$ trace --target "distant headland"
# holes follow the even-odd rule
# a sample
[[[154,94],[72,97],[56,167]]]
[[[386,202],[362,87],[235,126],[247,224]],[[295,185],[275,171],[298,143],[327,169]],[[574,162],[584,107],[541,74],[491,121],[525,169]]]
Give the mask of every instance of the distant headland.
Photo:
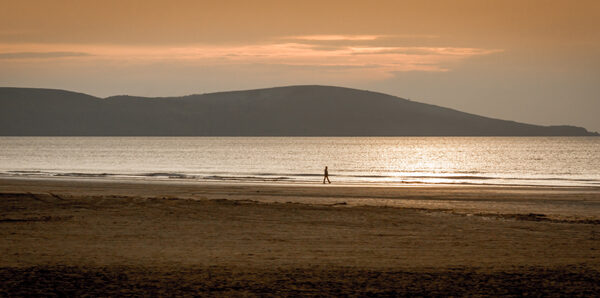
[[[7,136],[599,136],[597,132],[589,132],[585,128],[565,125],[557,126],[541,126],[484,117],[438,106],[416,102],[398,97],[375,92],[331,86],[304,85],[240,91],[224,92],[176,97],[151,98],[128,96],[117,96],[102,98],[64,90],[0,87],[0,135]]]

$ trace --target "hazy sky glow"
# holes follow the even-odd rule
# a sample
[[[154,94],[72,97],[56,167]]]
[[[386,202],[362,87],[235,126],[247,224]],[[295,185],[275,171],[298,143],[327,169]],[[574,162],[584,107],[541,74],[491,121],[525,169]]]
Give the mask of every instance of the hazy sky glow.
[[[197,1],[42,1],[3,1],[0,13],[0,85],[67,89],[102,96],[121,94],[162,96],[299,84],[326,84],[373,90],[488,116],[540,124],[573,124],[600,131],[600,97],[600,4],[596,1],[480,1]]]

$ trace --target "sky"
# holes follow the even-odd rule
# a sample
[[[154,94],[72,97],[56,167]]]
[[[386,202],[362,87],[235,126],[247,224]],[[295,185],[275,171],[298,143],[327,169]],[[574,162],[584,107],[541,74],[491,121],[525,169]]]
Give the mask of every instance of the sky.
[[[311,0],[295,1],[212,1],[42,0],[0,0],[0,86],[52,88],[81,92],[102,97],[123,94],[146,96],[172,96],[301,84],[335,85],[381,92],[413,100],[491,117],[543,125],[576,125],[600,132],[600,1],[514,0],[315,1]]]

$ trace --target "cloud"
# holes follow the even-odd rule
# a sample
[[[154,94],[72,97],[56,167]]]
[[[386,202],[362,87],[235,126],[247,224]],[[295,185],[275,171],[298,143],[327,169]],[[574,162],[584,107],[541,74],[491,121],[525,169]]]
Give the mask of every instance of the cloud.
[[[495,49],[482,49],[476,48],[454,47],[381,47],[350,47],[354,51],[353,55],[393,54],[414,55],[436,55],[466,57],[478,55],[486,55],[501,52],[503,50]]]
[[[70,44],[0,45],[0,59],[12,59],[26,63],[26,59],[39,59],[65,61],[60,59],[67,57],[82,57],[76,61],[80,66],[83,61],[91,65],[107,62],[132,65],[163,63],[185,64],[196,67],[211,66],[237,66],[241,68],[248,65],[296,66],[305,69],[312,67],[315,71],[327,69],[342,75],[349,69],[355,69],[360,77],[359,71],[368,70],[363,72],[365,79],[390,77],[394,72],[407,71],[444,72],[449,70],[451,65],[471,57],[492,54],[501,51],[496,49],[457,47],[388,46],[358,45],[353,43],[378,37],[374,35],[318,35],[319,40],[313,42],[309,41],[285,42],[278,41],[259,44],[225,45],[214,45],[200,44],[175,47],[165,46],[84,45]],[[327,40],[346,40],[348,44],[323,45],[318,41]]]
[[[83,52],[63,52],[60,51],[56,52],[14,52],[0,53],[0,59],[20,59],[53,58],[79,57],[86,56],[91,56],[91,54]]]
[[[179,59],[204,61],[208,63],[222,63],[226,64],[237,63],[241,64],[248,63],[257,63],[289,65],[345,66],[378,68],[381,72],[402,71],[447,71],[448,69],[445,65],[475,56],[493,54],[501,50],[454,47],[386,47],[364,46],[336,46],[324,47],[308,43],[274,43],[270,44],[239,46],[191,47],[172,49],[171,54]]]

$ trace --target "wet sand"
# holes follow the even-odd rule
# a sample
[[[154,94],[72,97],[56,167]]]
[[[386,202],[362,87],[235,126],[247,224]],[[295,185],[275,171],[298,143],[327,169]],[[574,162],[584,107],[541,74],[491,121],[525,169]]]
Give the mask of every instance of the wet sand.
[[[1,178],[0,183],[0,295],[171,295],[194,294],[231,295],[480,295],[516,295],[533,294],[598,295],[600,291],[600,215],[594,212],[600,203],[600,190],[585,188],[435,186],[394,188],[374,187],[214,184],[203,184],[165,181],[151,183],[115,181]]]

